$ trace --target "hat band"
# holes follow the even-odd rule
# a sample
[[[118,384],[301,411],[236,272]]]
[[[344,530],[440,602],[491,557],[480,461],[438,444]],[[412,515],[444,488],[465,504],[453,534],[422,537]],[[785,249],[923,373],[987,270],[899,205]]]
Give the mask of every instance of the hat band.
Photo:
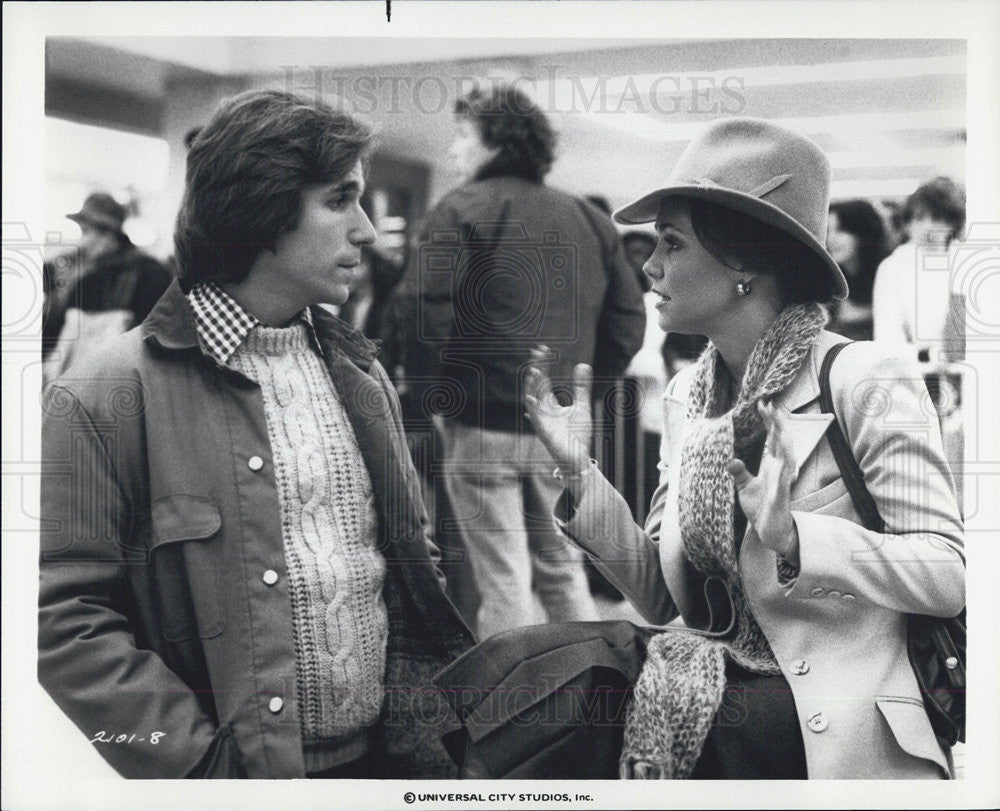
[[[792,173],[773,177],[748,192],[741,192],[754,197],[760,198],[773,191],[793,177]],[[737,190],[723,186],[709,178],[698,178],[691,181],[696,184],[718,189],[722,189],[730,191],[739,191]]]

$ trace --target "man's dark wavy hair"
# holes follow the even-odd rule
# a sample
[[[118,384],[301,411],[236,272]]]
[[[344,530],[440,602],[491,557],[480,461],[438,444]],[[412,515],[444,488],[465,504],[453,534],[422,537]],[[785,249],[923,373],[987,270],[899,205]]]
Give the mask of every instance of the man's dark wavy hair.
[[[498,154],[478,171],[477,177],[505,175],[515,175],[540,183],[554,163],[556,136],[546,116],[525,93],[510,85],[495,84],[489,89],[476,88],[458,99],[455,105],[455,114],[474,121],[485,146],[499,148]]]
[[[948,241],[959,237],[964,227],[966,214],[965,192],[963,187],[951,178],[940,176],[928,181],[917,188],[905,202],[903,210],[903,222],[908,225],[921,211],[925,211],[934,219],[947,224],[952,229]]]
[[[175,248],[181,284],[186,291],[199,281],[239,282],[245,279],[260,251],[273,250],[280,235],[296,230],[301,213],[303,191],[311,185],[334,182],[348,174],[369,152],[373,138],[371,128],[349,115],[325,104],[279,90],[253,90],[224,100],[210,121],[193,138],[187,156],[186,186],[175,229]]]

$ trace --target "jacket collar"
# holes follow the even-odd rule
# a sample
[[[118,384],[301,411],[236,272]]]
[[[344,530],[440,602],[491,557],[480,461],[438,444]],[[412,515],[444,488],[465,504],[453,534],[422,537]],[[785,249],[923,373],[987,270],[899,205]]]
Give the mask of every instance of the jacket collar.
[[[180,351],[200,348],[193,310],[178,281],[174,279],[139,328],[144,341],[168,350]]]
[[[379,345],[366,337],[342,320],[321,307],[313,305],[309,310],[317,337],[324,352],[341,351],[353,363],[364,371],[369,371],[377,356]]]
[[[502,155],[488,162],[475,172],[472,182],[476,182],[501,177],[517,177],[542,186],[543,180],[536,175],[538,174],[525,166],[519,165]]]
[[[141,325],[140,329],[143,340],[170,351],[180,351],[201,350],[193,310],[178,281],[174,280]],[[317,337],[325,353],[340,352],[365,372],[369,370],[377,355],[378,345],[354,330],[344,322],[320,307],[314,306],[309,309]]]
[[[830,347],[844,341],[842,337],[824,330],[817,338],[798,373],[791,382],[776,398],[776,404],[789,412],[789,432],[794,450],[797,475],[822,438],[834,416],[820,413],[815,409],[803,410],[817,401],[820,393],[819,372],[822,361]],[[679,385],[674,395],[669,395],[664,399],[665,415],[665,429],[671,437],[680,436],[684,429],[689,385],[693,376],[689,374]],[[680,449],[682,443],[672,441],[669,446]]]
[[[845,342],[846,338],[823,329],[816,338],[810,352],[796,376],[786,389],[776,398],[784,407],[793,412],[797,411],[818,399],[820,394],[819,373],[824,357],[833,346]]]

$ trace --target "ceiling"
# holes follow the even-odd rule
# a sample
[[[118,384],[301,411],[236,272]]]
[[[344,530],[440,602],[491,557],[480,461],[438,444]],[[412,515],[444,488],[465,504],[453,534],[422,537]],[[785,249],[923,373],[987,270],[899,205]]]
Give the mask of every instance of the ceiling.
[[[221,98],[239,81],[245,86],[280,85],[342,97],[379,126],[384,150],[431,164],[436,194],[453,182],[446,156],[453,128],[449,113],[454,96],[476,77],[501,77],[519,82],[547,110],[560,135],[559,156],[549,182],[578,193],[601,193],[617,206],[663,179],[693,133],[707,122],[722,115],[753,115],[783,122],[813,137],[829,153],[834,169],[834,196],[898,197],[908,194],[921,181],[941,172],[965,179],[966,44],[960,40],[757,39],[699,40],[463,39],[230,37],[97,37],[48,40],[46,80],[115,91],[141,105],[169,105],[171,91],[178,83],[219,84]]]

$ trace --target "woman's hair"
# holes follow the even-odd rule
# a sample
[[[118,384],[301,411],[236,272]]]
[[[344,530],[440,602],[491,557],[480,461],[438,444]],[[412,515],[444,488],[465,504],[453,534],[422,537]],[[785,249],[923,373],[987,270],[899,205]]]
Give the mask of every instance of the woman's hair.
[[[952,230],[949,240],[958,236],[964,227],[966,209],[964,188],[949,177],[939,176],[919,186],[906,201],[903,208],[903,221],[905,225],[913,220],[920,211],[925,211],[935,220],[948,224]]]
[[[870,304],[877,269],[882,260],[890,253],[889,238],[884,220],[872,204],[866,200],[857,199],[832,203],[829,212],[837,216],[838,229],[854,236],[857,242],[856,254],[857,262],[854,272],[849,275],[850,297],[853,301],[863,304]]]
[[[456,100],[455,115],[466,117],[474,122],[485,146],[498,148],[499,152],[479,170],[478,176],[517,175],[540,183],[553,164],[556,137],[546,116],[526,94],[514,87],[497,83],[488,90],[477,88]]]
[[[833,294],[830,273],[814,250],[792,236],[751,216],[717,203],[697,198],[688,198],[692,226],[700,242],[717,260],[728,267],[777,278],[779,293],[785,306],[808,302],[828,302]]]
[[[193,139],[187,155],[186,188],[175,228],[175,246],[180,281],[185,290],[202,281],[239,282],[245,279],[261,250],[273,250],[279,236],[297,229],[302,205],[302,192],[311,185],[336,181],[349,173],[356,163],[367,155],[372,139],[371,129],[348,114],[287,92],[256,89],[225,100],[212,118]]]

